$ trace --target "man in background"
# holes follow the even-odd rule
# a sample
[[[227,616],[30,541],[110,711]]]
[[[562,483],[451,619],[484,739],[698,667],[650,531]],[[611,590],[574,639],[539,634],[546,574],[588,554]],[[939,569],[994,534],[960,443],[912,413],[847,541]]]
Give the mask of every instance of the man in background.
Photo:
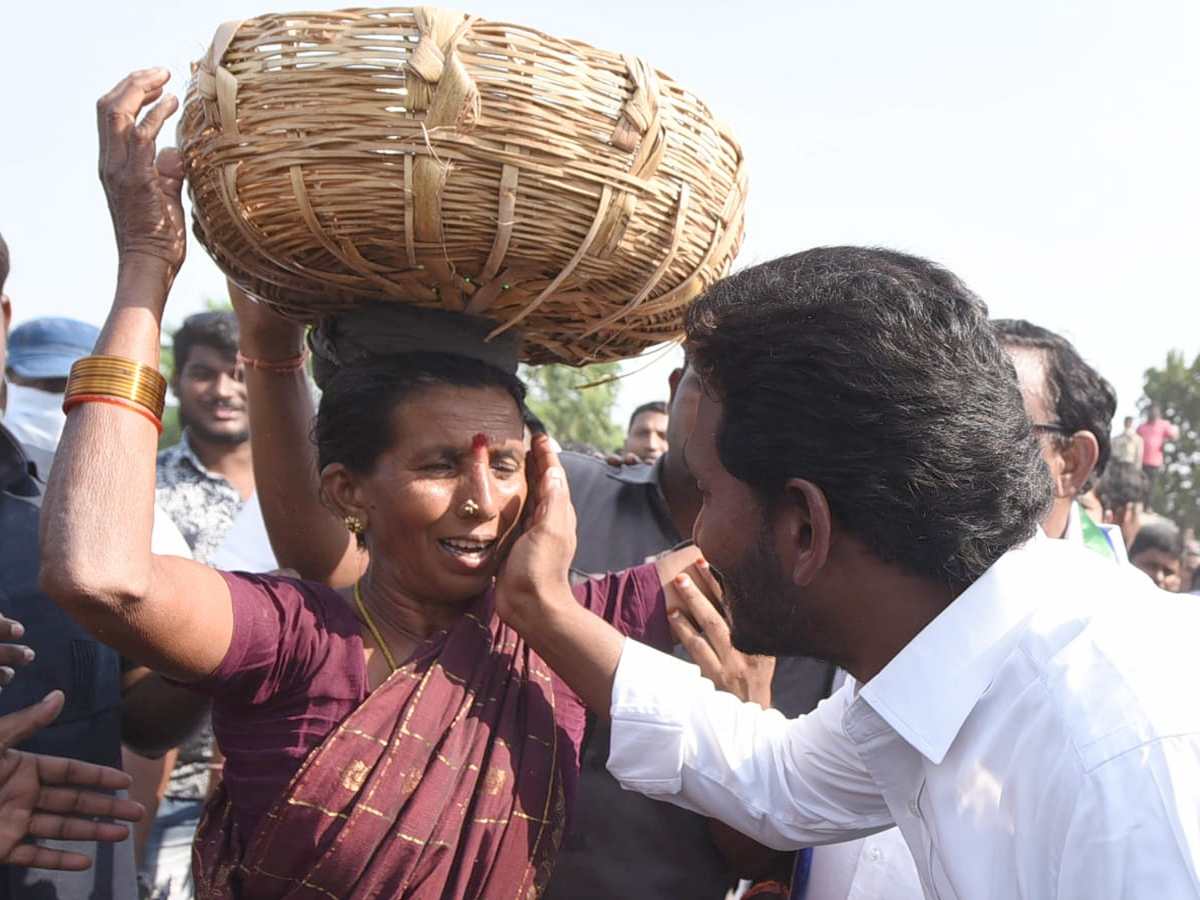
[[[65,422],[65,415],[61,408],[68,375],[74,362],[91,353],[100,329],[90,324],[67,318],[40,318],[27,321],[14,329],[9,336],[8,358],[5,373],[8,383],[5,423],[10,432],[21,442],[27,455],[35,463],[41,480],[46,480]]]
[[[1178,436],[1178,429],[1173,423],[1162,417],[1162,410],[1158,403],[1152,403],[1147,412],[1147,420],[1137,427],[1137,434],[1142,438],[1144,447],[1142,467],[1149,481],[1149,494],[1147,507],[1152,509],[1156,501],[1155,492],[1158,475],[1164,463],[1164,446],[1167,440],[1175,440]]]
[[[1050,470],[1054,486],[1054,503],[1042,526],[1047,536],[1080,544],[1118,563],[1127,561],[1125,545],[1118,526],[1094,522],[1078,501],[1103,474],[1111,453],[1110,431],[1117,400],[1112,386],[1081,358],[1071,343],[1059,335],[1024,320],[1002,319],[993,322],[997,333],[1016,370],[1024,404],[1040,442],[1043,458]]]
[[[1144,442],[1140,435],[1135,430],[1133,417],[1128,416],[1124,418],[1123,431],[1112,438],[1112,461],[1136,466],[1140,470],[1143,464]]]
[[[645,463],[654,463],[669,447],[668,428],[668,406],[660,400],[640,405],[631,416],[625,441],[622,452],[633,453]]]

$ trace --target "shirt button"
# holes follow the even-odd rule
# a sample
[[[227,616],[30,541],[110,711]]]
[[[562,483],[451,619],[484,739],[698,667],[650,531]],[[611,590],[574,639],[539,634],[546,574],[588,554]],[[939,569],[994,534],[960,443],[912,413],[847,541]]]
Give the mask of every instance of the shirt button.
[[[872,848],[869,853],[869,859],[872,861],[878,861],[882,855],[880,850],[877,848]]]

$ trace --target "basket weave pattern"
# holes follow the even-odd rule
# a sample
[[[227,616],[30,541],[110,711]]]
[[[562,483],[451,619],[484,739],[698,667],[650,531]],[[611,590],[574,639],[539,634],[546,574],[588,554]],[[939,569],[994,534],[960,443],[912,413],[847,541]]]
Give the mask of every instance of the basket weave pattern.
[[[697,98],[637,58],[598,50],[511,24],[492,23],[441,9],[418,7],[267,16],[222,25],[207,56],[195,66],[179,129],[198,238],[233,281],[286,314],[307,321],[373,301],[396,301],[481,315],[520,329],[525,360],[579,364],[622,358],[679,335],[685,305],[729,270],[742,238],[745,166],[738,143]]]

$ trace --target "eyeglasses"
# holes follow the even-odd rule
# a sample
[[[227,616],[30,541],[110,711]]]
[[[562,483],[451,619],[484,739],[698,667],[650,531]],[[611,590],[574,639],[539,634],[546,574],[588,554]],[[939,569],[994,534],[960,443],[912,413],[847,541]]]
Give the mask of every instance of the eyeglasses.
[[[1034,422],[1031,427],[1036,431],[1043,431],[1066,435],[1073,433],[1068,429],[1060,424],[1050,423],[1044,423]]]

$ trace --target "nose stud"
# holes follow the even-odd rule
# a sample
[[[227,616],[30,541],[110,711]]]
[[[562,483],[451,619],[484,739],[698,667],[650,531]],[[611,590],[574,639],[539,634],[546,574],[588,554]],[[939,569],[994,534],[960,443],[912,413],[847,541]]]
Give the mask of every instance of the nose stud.
[[[479,506],[472,498],[464,502],[461,509],[463,517],[473,517],[479,510]]]

